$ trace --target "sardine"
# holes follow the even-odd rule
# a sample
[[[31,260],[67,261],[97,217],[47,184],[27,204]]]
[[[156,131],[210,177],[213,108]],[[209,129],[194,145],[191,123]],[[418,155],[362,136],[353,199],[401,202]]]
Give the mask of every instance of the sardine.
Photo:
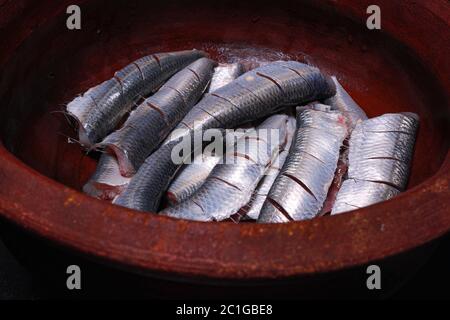
[[[328,98],[335,94],[335,85],[331,78],[321,73],[319,69],[305,64],[293,61],[277,61],[252,70],[242,75],[229,84],[204,97],[186,116],[176,128],[176,134],[172,134],[166,142],[177,139],[181,136],[190,134],[198,129],[219,128],[232,128],[249,121],[266,116],[284,106],[295,105]]]
[[[286,144],[279,154],[277,158],[271,164],[267,170],[264,177],[254,192],[247,208],[243,208],[243,212],[246,219],[258,220],[260,212],[272,186],[280,172],[288,156],[290,147],[291,147],[292,139],[296,131],[296,124],[295,117],[289,117],[287,124],[287,140]]]
[[[332,77],[336,87],[336,94],[332,97],[324,101],[325,104],[331,106],[333,110],[337,110],[344,114],[344,116],[348,119],[350,128],[352,128],[360,121],[366,120],[367,116],[363,109],[360,107],[346,91],[339,82],[335,76]]]
[[[306,102],[329,98],[335,94],[335,86],[331,78],[323,74],[317,68],[293,61],[278,61],[255,69],[244,74],[229,84],[206,96],[189,112],[165,142],[162,147],[149,156],[133,178],[125,192],[121,194],[117,200],[117,204],[139,210],[154,212],[158,210],[161,196],[167,188],[180,165],[172,162],[172,149],[186,137],[191,137],[203,130],[211,128],[232,128],[272,113],[283,106],[301,104]]]
[[[166,194],[166,197],[171,205],[177,204],[185,200],[191,196],[197,191],[207,178],[214,167],[221,159],[221,157],[208,155],[199,154],[191,164],[186,164],[179,174],[175,178],[171,184]]]
[[[297,117],[297,125],[298,129],[286,161],[279,175],[274,183],[264,204],[258,221],[271,223],[278,222],[287,222],[293,220],[302,220],[314,218],[320,212],[333,179],[339,156],[339,152],[348,130],[345,118],[342,113],[335,111],[326,112],[307,109],[299,113]]]
[[[356,124],[367,119],[367,116],[363,110],[352,98],[346,91],[338,81],[336,77],[333,76],[332,78],[336,86],[336,95],[324,101],[326,104],[330,105],[332,110],[337,110],[343,113],[346,117],[349,129],[348,135],[350,134],[352,129],[356,126]],[[343,182],[344,177],[348,169],[348,149],[347,138],[344,143],[345,145],[341,151],[341,153],[334,179],[329,189],[328,194],[320,214],[327,214],[331,212],[334,203],[335,203],[337,194]]]
[[[174,74],[194,61],[206,55],[204,52],[195,50],[164,53],[155,54],[141,58],[115,73],[114,77],[90,89],[82,95],[76,98],[67,105],[67,112],[77,120],[78,124],[79,142],[88,148],[94,144],[100,141],[115,128],[127,112],[129,112],[136,100],[153,92],[166,80]]]
[[[162,146],[148,157],[134,176],[127,187],[113,202],[114,204],[143,211],[151,211],[155,212],[158,209],[162,195],[168,187],[168,182],[172,180],[180,165],[171,161],[172,150],[176,145],[180,143],[180,140],[175,140]]]
[[[83,190],[86,193],[94,197],[104,200],[112,200],[123,191],[131,179],[124,177],[120,174],[118,162],[113,155],[103,153],[100,158],[95,172],[88,182],[84,185]]]
[[[231,64],[222,64],[216,67],[208,90],[209,93],[213,92],[222,87],[230,83],[238,77],[244,72],[243,66],[239,63],[235,63]]]
[[[157,147],[200,98],[211,80],[215,62],[207,58],[201,58],[192,63],[169,79],[154,95],[148,98],[133,111],[130,116],[122,127],[105,138],[98,146],[108,148],[114,152],[119,162],[121,174],[125,176],[133,175],[152,151]]]
[[[337,198],[331,213],[333,215],[362,208],[382,201],[385,201],[394,197],[401,192],[398,189],[386,184],[368,181],[348,179],[344,181],[338,193]]]
[[[411,113],[400,113],[398,114],[387,114],[358,123],[352,133],[349,143],[349,166],[346,180],[338,193],[333,209],[331,214],[336,214],[377,203],[388,199],[405,190],[408,181],[410,168],[419,120],[418,115]]]
[[[248,203],[254,190],[269,166],[279,152],[279,148],[286,144],[286,124],[289,116],[283,115],[275,115],[270,117],[261,124],[254,133],[239,140],[235,150],[225,155],[224,163],[220,163],[216,165],[204,183],[194,195],[185,201],[173,207],[165,209],[161,214],[186,219],[204,221],[220,221],[229,218],[241,208]],[[277,134],[273,136],[271,130],[277,130]]]

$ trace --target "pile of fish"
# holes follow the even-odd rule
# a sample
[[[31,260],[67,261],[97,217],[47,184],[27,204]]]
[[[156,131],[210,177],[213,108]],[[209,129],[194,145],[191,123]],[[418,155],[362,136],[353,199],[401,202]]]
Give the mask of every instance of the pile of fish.
[[[82,189],[91,196],[125,207],[183,219],[203,221],[253,221],[275,223],[310,219],[327,214],[338,214],[371,205],[391,198],[406,189],[418,125],[418,116],[411,113],[386,114],[370,119],[335,78],[324,74],[316,67],[295,61],[275,61],[249,66],[244,63],[219,64],[209,58],[205,52],[196,49],[176,52],[154,54],[139,59],[114,74],[112,78],[88,90],[67,105],[66,111],[76,121],[79,143],[88,150],[101,153],[95,173]],[[216,130],[215,147],[196,141],[197,136],[203,137],[208,130]]]

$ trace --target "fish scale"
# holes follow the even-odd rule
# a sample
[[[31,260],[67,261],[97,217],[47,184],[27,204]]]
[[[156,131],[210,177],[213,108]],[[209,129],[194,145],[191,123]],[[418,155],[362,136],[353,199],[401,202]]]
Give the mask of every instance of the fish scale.
[[[404,177],[409,175],[409,164],[402,161],[391,159],[364,159],[355,163],[350,160],[350,164],[347,175],[349,179],[357,179],[369,181],[388,183],[394,186],[400,190],[404,190],[406,187],[407,181]]]
[[[218,125],[233,127],[257,117],[262,117],[282,106],[288,104],[297,104],[329,97],[335,93],[335,85],[330,78],[321,74],[319,69],[294,61],[278,61],[255,69],[242,75],[229,84],[217,90],[213,94],[209,94],[197,104],[183,120],[183,124],[192,129],[195,128],[194,124],[198,119],[195,113],[203,115],[202,120],[204,129],[210,128],[210,125]],[[267,77],[278,80],[272,82]],[[259,76],[258,73],[264,74],[266,77]],[[296,69],[297,73],[291,70]]]
[[[192,136],[196,131],[212,128],[234,128],[245,122],[251,121],[273,113],[287,102],[293,105],[328,98],[335,94],[335,86],[331,78],[322,74],[319,69],[294,61],[289,62],[275,62],[252,70],[242,75],[232,82],[214,92],[227,98],[224,93],[232,91],[233,96],[239,96],[235,106],[228,101],[208,93],[182,120],[169,137],[163,144],[164,148],[161,148],[148,157],[130,183],[128,187],[133,193],[146,192],[146,194],[139,195],[140,203],[134,203],[132,199],[125,199],[131,193],[125,192],[119,197],[119,202],[130,208],[147,211],[154,211],[158,210],[161,192],[165,190],[181,164],[174,165],[171,158],[172,149],[166,145],[174,147],[185,137]],[[277,73],[284,74],[287,67],[296,69],[300,71],[290,73],[292,79],[286,79],[277,84],[256,74],[261,71],[275,77]],[[287,96],[286,92],[280,89],[288,86],[288,82],[295,81],[299,87],[292,96]],[[167,180],[161,181],[162,176],[159,171],[162,165],[166,171],[163,176]],[[216,114],[212,117],[210,110],[217,110]],[[217,105],[222,105],[221,112],[216,107]],[[142,203],[141,199],[147,199],[147,203]],[[141,185],[141,191],[136,187]],[[269,69],[270,65],[277,66]]]
[[[185,200],[193,194],[204,182],[214,167],[220,160],[220,156],[206,156],[201,154],[194,159],[193,163],[184,166],[173,182],[171,183],[166,195],[166,197],[172,205],[176,204]],[[215,68],[208,91],[209,94],[228,84],[244,72],[243,67],[240,63],[235,63],[231,64],[221,64]]]
[[[171,161],[166,160],[168,153],[170,157],[172,149],[179,141],[172,141],[174,142],[162,146],[151,155],[151,161],[147,162],[148,158],[141,167],[136,175],[132,178],[130,183],[121,195],[116,198],[113,203],[122,206],[130,208],[134,208],[147,211],[156,211],[159,204],[160,199],[163,193],[168,188],[168,183],[176,172],[179,166]],[[147,165],[151,166],[153,170],[146,170]]]
[[[300,111],[297,117],[297,125],[298,129],[288,156],[265,201],[258,221],[272,223],[276,221],[302,220],[314,218],[320,212],[333,179],[340,153],[340,149],[347,134],[347,127],[341,113],[336,111],[324,112],[310,109]]]
[[[336,202],[333,208],[332,214],[337,214],[365,207],[374,204],[378,202],[388,200],[394,197],[400,193],[398,189],[386,184],[373,182],[369,181],[349,179],[343,182],[337,197]],[[365,195],[363,197],[359,195]]]
[[[189,135],[191,131],[198,130],[200,126],[203,128],[210,128],[221,127],[225,125],[221,122],[215,117],[211,116],[212,112],[207,112],[198,107],[193,110],[184,118],[183,118],[182,122],[179,126],[182,130],[184,126],[190,130],[185,131],[185,134]],[[215,100],[217,107],[230,108],[230,104],[222,100],[215,98],[212,96],[208,96],[203,99]],[[226,122],[226,119],[221,119]]]
[[[415,138],[418,126],[418,116],[411,113],[401,113],[397,114],[387,114],[360,122],[354,128],[349,141],[349,165],[347,177],[338,193],[331,214],[341,213],[370,205],[392,198],[401,191],[405,190],[408,181],[410,166],[413,154]]]
[[[201,154],[194,159],[193,163],[185,165],[184,167],[171,184],[167,192],[167,197],[171,204],[175,204],[183,201],[190,197],[204,182],[214,167],[220,160],[220,156],[206,156]]]
[[[278,215],[288,217],[288,220],[302,220],[314,218],[321,205],[314,196],[309,193],[306,189],[288,177],[280,174],[277,178],[271,190],[263,207],[258,222],[273,222],[271,221],[267,221],[268,213],[266,210],[276,210]],[[272,206],[274,201],[279,207]]]
[[[415,136],[418,124],[418,116],[413,113],[388,113],[381,116],[373,118],[363,121],[360,125],[360,129],[356,128],[355,129],[357,133],[359,129],[365,132],[387,132],[391,131],[396,132],[403,132]]]
[[[266,172],[263,179],[253,194],[249,204],[248,208],[243,207],[245,217],[253,220],[257,220],[260,214],[261,209],[274,182],[279,173],[280,169],[273,166],[270,166]],[[277,158],[277,160],[282,166],[288,155],[288,150],[284,150],[286,151],[281,152]]]
[[[410,160],[414,146],[411,142],[411,135],[401,132],[378,132],[367,135],[360,131],[353,132],[353,139],[349,142],[353,144],[352,153],[349,157],[370,159],[373,158],[391,158],[399,160],[410,161]],[[361,138],[356,136],[361,135]]]
[[[133,101],[134,97],[139,96],[142,92],[142,88],[134,84],[140,82],[144,83],[144,79],[140,70],[136,64],[132,63],[127,66],[114,74],[114,78],[118,80],[121,86],[121,90],[122,94],[125,99],[129,99],[129,101]]]
[[[327,161],[330,157],[335,156],[334,147],[341,142],[341,137],[320,129],[306,127],[302,127],[298,129],[298,133],[294,139],[296,146],[304,153],[306,153],[315,158],[323,163]],[[310,138],[315,136],[319,136],[323,138],[321,140]],[[293,158],[292,161],[296,161]]]
[[[151,93],[155,90],[166,80],[182,68],[205,55],[205,53],[197,50],[193,50],[149,56],[142,58],[118,71],[114,75],[114,77],[90,89],[67,105],[67,111],[78,121],[79,141],[88,148],[101,140],[115,128],[125,115],[133,106],[136,100]]]
[[[98,146],[109,148],[117,155],[122,175],[130,176],[136,172],[145,159],[166,137],[170,132],[190,109],[200,98],[210,81],[215,63],[211,60],[206,58],[201,58],[176,74],[166,83],[152,96],[146,99],[130,116],[122,127],[105,138]]]
[[[292,161],[292,166],[285,167],[279,173],[283,175],[288,175],[297,179],[297,180],[302,181],[305,185],[312,193],[317,200],[321,203],[325,200],[326,194],[328,190],[328,180],[330,176],[334,175],[334,170],[332,166],[324,166],[324,162],[318,160],[317,158],[313,157],[306,153],[300,152],[296,160],[297,161]]]
[[[276,72],[271,71],[275,68],[279,67],[274,65],[269,65],[264,69],[257,72],[258,75],[264,76],[278,84],[281,89],[281,84],[285,83],[281,90],[285,93],[285,97],[290,98],[283,103],[288,104],[290,103],[289,99],[292,97],[300,96],[304,96],[309,94],[308,89],[310,88],[303,86],[299,85],[298,78],[292,76],[297,74],[291,69],[287,68],[281,68],[282,72]],[[281,63],[281,66],[284,66],[284,63]],[[304,83],[306,81],[303,79]]]
[[[278,84],[276,84],[268,79],[264,77],[259,76],[256,71],[254,72],[249,72],[249,74],[242,76],[236,79],[236,86],[244,89],[243,95],[247,95],[255,99],[251,106],[255,105],[254,108],[264,108],[271,105],[279,105],[283,103],[283,93]],[[229,87],[225,87],[215,92],[219,95],[224,95],[225,98],[232,98],[227,96],[225,90],[229,89]],[[245,90],[249,90],[250,94],[246,93]],[[234,90],[228,90],[229,92]]]
[[[285,115],[275,115],[264,121],[258,128],[238,140],[234,149],[228,152],[224,157],[224,163],[220,163],[215,166],[204,183],[192,197],[173,207],[165,209],[162,214],[180,218],[205,221],[215,220],[219,221],[229,218],[250,201],[252,194],[265,172],[267,167],[278,152],[279,147],[286,143],[286,125],[289,118]],[[271,139],[249,139],[249,137],[255,137],[269,129],[278,129],[278,137]],[[252,153],[254,159],[250,159]]]
[[[299,92],[303,94],[304,98],[311,101],[316,100],[322,100],[328,98],[332,96],[336,93],[336,89],[335,85],[330,78],[321,73],[319,69],[305,64],[296,63],[292,61],[284,61],[280,63],[283,68],[287,68],[295,72],[298,76],[302,78],[305,84],[305,86],[298,88]],[[331,95],[330,93],[330,88],[333,88]],[[312,73],[310,68],[314,71]]]
[[[186,111],[189,105],[188,106],[180,93],[176,90],[167,86],[163,86],[159,91],[152,96],[146,99],[142,104],[145,111],[147,105],[152,108],[159,113],[161,122],[160,129],[163,129],[169,127],[168,129],[175,124],[176,125]],[[155,129],[158,127],[157,125]]]
[[[286,127],[286,144],[283,149],[276,158],[270,165],[267,169],[262,180],[253,194],[248,206],[243,208],[245,216],[244,218],[248,218],[250,219],[257,220],[259,216],[262,207],[273,184],[280,171],[286,160],[291,146],[294,134],[296,130],[296,124],[295,117],[289,116]]]

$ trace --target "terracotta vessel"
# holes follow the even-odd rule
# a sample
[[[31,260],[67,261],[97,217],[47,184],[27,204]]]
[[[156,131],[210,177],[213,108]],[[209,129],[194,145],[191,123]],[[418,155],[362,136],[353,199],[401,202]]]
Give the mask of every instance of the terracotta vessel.
[[[450,39],[450,11],[447,1],[376,1],[381,9],[381,30],[369,30],[366,26],[368,1],[204,1],[181,2],[169,1],[76,1],[82,9],[82,30],[68,31],[66,8],[75,1],[2,1],[0,16],[0,215],[20,228],[88,257],[133,271],[182,278],[200,278],[208,281],[281,279],[307,276],[339,270],[394,256],[444,235],[450,228],[450,155],[449,151]],[[229,46],[273,49],[319,66],[327,73],[336,74],[357,102],[372,116],[388,112],[410,111],[418,113],[421,119],[409,187],[406,192],[392,200],[347,214],[281,225],[188,222],[120,208],[91,198],[78,191],[95,168],[95,159],[86,156],[76,144],[68,144],[65,135],[74,135],[64,118],[53,113],[78,94],[111,76],[116,69],[147,53],[188,48],[204,48],[217,60],[223,59],[221,48]]]

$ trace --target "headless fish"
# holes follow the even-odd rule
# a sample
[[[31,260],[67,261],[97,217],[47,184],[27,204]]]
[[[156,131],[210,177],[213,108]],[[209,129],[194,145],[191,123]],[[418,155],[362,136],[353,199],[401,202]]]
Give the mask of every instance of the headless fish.
[[[325,99],[325,104],[329,105],[330,110],[338,110],[345,115],[349,129],[352,130],[356,124],[367,119],[367,115],[365,113],[346,91],[338,81],[336,77],[333,76],[332,78],[336,86],[336,95],[326,100]],[[348,165],[348,150],[345,145],[341,153],[334,179],[329,189],[328,194],[321,212],[321,214],[326,214],[330,213],[338,192],[343,182],[343,178],[347,171]],[[318,107],[327,108],[327,105],[315,104],[316,110]]]
[[[194,162],[188,165],[187,163],[171,184],[166,194],[166,197],[171,205],[174,205],[184,201],[195,193],[205,181],[215,166],[222,158],[218,156],[208,156],[201,154],[194,158]]]
[[[162,53],[150,55],[139,59],[115,73],[114,77],[90,89],[67,105],[67,112],[77,120],[78,124],[79,142],[88,148],[100,141],[116,127],[124,116],[133,106],[136,100],[153,92],[165,81],[175,73],[194,61],[206,55],[204,52],[195,50],[167,53]]]
[[[201,58],[192,63],[169,79],[154,95],[148,98],[133,111],[122,127],[105,138],[99,146],[106,147],[113,151],[117,157],[122,175],[131,176],[137,171],[146,158],[166,137],[170,132],[201,97],[210,81],[215,63],[207,58]]]
[[[175,175],[181,164],[175,164],[172,160],[172,149],[180,143],[184,138],[193,136],[199,132],[211,128],[232,128],[272,113],[283,106],[301,104],[306,102],[329,98],[335,94],[335,86],[331,78],[323,74],[317,68],[293,61],[278,61],[252,70],[242,75],[232,82],[212,93],[207,95],[187,114],[174,131],[158,150],[148,157],[135,175],[127,188],[116,201],[117,204],[138,210],[154,212],[158,210],[161,197]]]
[[[295,117],[289,117],[287,124],[287,140],[286,144],[284,148],[279,154],[275,160],[268,168],[266,172],[264,177],[256,189],[249,204],[248,208],[244,208],[245,218],[256,220],[259,218],[260,212],[272,186],[280,172],[281,168],[284,164],[288,156],[292,141],[294,135],[296,130],[296,124]]]
[[[335,85],[331,78],[322,74],[319,69],[299,62],[291,61],[277,61],[252,70],[242,75],[232,82],[205,96],[186,116],[176,128],[176,134],[172,134],[167,141],[175,140],[184,135],[189,135],[198,129],[219,128],[232,128],[249,121],[269,115],[284,106],[294,105],[329,98],[335,94]]]
[[[104,153],[100,158],[95,172],[88,182],[84,185],[83,190],[85,193],[102,200],[112,200],[123,191],[130,181],[130,178],[123,177],[120,173],[118,163],[114,156],[106,153]]]
[[[224,163],[220,163],[216,165],[204,183],[192,197],[174,207],[168,208],[161,214],[179,218],[202,221],[221,221],[229,218],[241,208],[248,203],[257,185],[266,172],[267,168],[279,152],[279,148],[286,144],[286,124],[289,116],[283,115],[274,115],[265,120],[253,133],[237,141],[236,150],[225,155]],[[277,137],[272,136],[270,131],[273,129],[277,130]]]
[[[172,149],[181,141],[173,141],[163,145],[147,158],[136,174],[134,175],[126,189],[112,202],[117,205],[144,211],[156,211],[159,206],[162,195],[167,188],[168,182],[172,180],[178,169],[179,165],[171,161],[171,157]]]
[[[286,161],[274,183],[264,204],[258,221],[270,223],[298,220],[312,219],[318,215],[322,207],[333,179],[339,157],[340,149],[347,134],[346,120],[342,113],[335,111],[326,112],[308,109],[299,113],[297,117],[297,125],[298,129]]]
[[[349,125],[352,129],[359,121],[367,120],[367,116],[363,110],[352,98],[346,91],[338,81],[334,75],[332,79],[335,84],[336,88],[336,93],[332,98],[326,99],[324,103],[331,106],[333,110],[337,110],[344,114],[349,121]]]
[[[332,214],[336,214],[374,204],[392,198],[400,192],[405,190],[408,181],[410,168],[418,125],[418,115],[411,113],[400,113],[398,114],[387,114],[358,123],[352,133],[349,142],[349,164],[347,177],[337,195],[336,201],[333,207]]]
[[[216,67],[208,91],[209,93],[213,92],[226,85],[230,83],[242,74],[244,70],[243,66],[239,63],[235,63],[231,64],[222,64]]]

